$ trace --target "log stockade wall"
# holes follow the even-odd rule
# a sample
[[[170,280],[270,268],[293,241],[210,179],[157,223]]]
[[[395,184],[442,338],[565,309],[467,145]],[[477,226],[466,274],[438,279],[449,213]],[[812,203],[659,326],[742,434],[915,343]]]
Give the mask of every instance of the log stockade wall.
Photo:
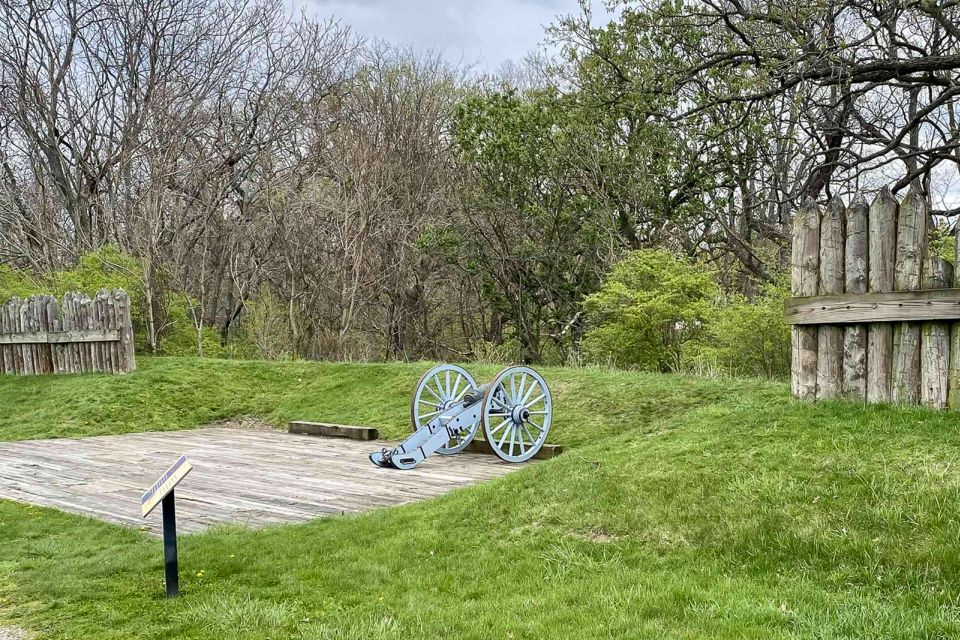
[[[67,293],[60,302],[53,296],[34,296],[27,299],[12,298],[0,306],[0,373],[25,375],[99,372],[108,373],[126,373],[136,369],[133,341],[130,301],[125,291],[101,290],[92,298],[80,293]]]
[[[793,296],[785,304],[786,320],[792,327],[792,391],[795,397],[808,400],[842,398],[874,403],[921,404],[937,408],[960,408],[960,278],[949,261],[928,255],[928,206],[925,197],[913,187],[899,203],[886,187],[870,202],[858,195],[846,206],[837,198],[824,207],[808,200],[794,216],[791,283]],[[955,241],[954,260],[960,259],[960,245]]]

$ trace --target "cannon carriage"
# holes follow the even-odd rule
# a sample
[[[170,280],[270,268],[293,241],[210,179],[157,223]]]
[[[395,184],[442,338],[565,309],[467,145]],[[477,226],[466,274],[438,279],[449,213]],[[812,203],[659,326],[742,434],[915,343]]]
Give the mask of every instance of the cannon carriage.
[[[475,437],[482,425],[485,440],[494,453],[504,461],[517,463],[529,460],[541,449],[548,435],[552,418],[552,398],[546,382],[538,372],[526,366],[509,367],[499,372],[491,381],[479,386],[466,370],[457,365],[438,365],[425,373],[416,386],[411,403],[411,419],[413,434],[396,447],[372,453],[369,458],[376,466],[410,470],[432,454],[451,455],[463,451]]]

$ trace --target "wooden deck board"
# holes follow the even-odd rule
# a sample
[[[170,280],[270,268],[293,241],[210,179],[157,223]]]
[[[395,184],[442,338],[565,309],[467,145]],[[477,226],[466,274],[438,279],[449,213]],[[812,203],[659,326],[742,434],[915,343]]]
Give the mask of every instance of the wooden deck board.
[[[432,457],[413,470],[403,471],[377,468],[370,463],[366,455],[388,443],[290,434],[279,431],[244,431],[222,428],[208,428],[196,430],[0,443],[0,497],[65,510],[128,526],[142,526],[157,534],[160,530],[160,509],[141,520],[139,516],[139,497],[177,456],[186,454],[195,468],[177,489],[178,531],[195,532],[220,523],[241,523],[255,527],[284,522],[297,522],[333,514],[351,513],[438,496],[455,488],[498,477],[523,466],[507,464],[490,455],[468,454]]]

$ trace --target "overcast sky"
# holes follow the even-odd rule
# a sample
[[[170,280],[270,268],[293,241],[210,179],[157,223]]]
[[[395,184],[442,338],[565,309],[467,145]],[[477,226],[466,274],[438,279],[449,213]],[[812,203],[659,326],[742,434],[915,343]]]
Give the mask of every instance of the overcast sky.
[[[577,0],[303,0],[318,17],[334,15],[365,38],[386,40],[396,44],[407,44],[422,50],[435,50],[454,63],[475,64],[482,71],[496,71],[504,61],[521,59],[542,41],[544,27],[552,23],[557,15],[578,12]]]

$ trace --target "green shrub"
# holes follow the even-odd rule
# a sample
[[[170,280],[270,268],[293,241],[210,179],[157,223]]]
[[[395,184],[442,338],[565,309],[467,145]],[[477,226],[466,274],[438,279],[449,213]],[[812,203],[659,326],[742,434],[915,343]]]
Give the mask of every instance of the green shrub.
[[[698,337],[703,329],[703,324],[719,291],[712,271],[663,250],[642,250],[631,252],[615,265],[599,290],[584,299],[586,330],[583,342],[583,352],[589,361],[618,366],[630,366],[648,370],[668,371],[679,368],[683,344]]]
[[[61,296],[68,291],[80,291],[92,296],[99,289],[123,289],[131,296],[135,317],[139,310],[139,293],[142,288],[143,267],[139,259],[124,253],[114,246],[108,245],[83,255],[75,268],[51,273],[44,278],[52,289],[55,295]]]
[[[191,305],[196,305],[196,302],[179,293],[168,293],[165,302],[165,318],[158,342],[157,354],[171,356],[187,356],[222,357],[225,353],[218,333],[213,327],[202,327],[199,345],[197,331],[191,312]],[[197,346],[202,346],[202,350]]]
[[[28,297],[41,290],[41,286],[33,275],[29,273],[16,270],[6,265],[0,264],[0,303],[5,302],[8,298],[17,297],[23,298]]]
[[[955,260],[955,239],[951,232],[950,226],[947,222],[937,221],[931,226],[929,234],[928,250],[928,254],[945,260],[953,264]]]
[[[583,342],[583,355],[588,362],[655,371],[680,370],[691,373],[714,376],[741,376],[783,379],[790,375],[790,330],[783,318],[783,303],[790,290],[785,276],[765,287],[752,301],[740,295],[729,298],[721,297],[714,271],[662,250],[633,251],[615,265],[599,291],[583,300],[587,328]]]
[[[0,303],[12,297],[27,297],[40,294],[62,297],[66,292],[77,291],[93,296],[99,289],[124,289],[131,297],[134,318],[138,317],[140,307],[139,294],[141,286],[142,267],[138,259],[123,253],[115,247],[109,245],[83,255],[75,268],[40,274],[32,272],[15,270],[6,265],[0,265]]]
[[[740,295],[722,304],[717,304],[706,319],[704,330],[699,339],[685,346],[683,368],[687,372],[784,379],[790,375],[790,328],[784,321],[784,300],[789,294],[789,288],[785,281],[765,287],[752,301]]]

